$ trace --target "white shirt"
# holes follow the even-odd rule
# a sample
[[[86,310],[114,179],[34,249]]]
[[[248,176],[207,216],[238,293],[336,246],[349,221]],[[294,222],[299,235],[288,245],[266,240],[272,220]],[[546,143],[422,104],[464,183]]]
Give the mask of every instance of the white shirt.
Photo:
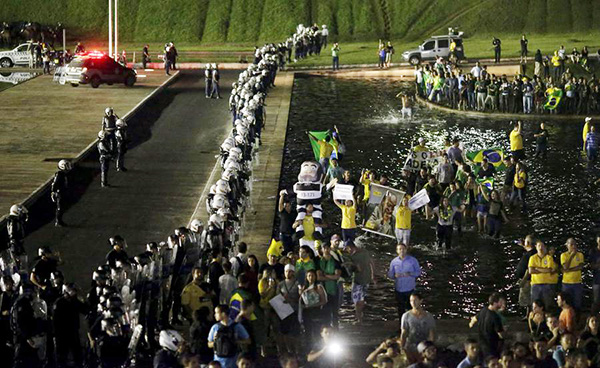
[[[327,37],[328,35],[328,30],[327,28],[323,28],[321,31],[322,36]]]
[[[478,78],[481,74],[481,67],[477,66],[474,66],[470,71],[473,76],[473,77]]]

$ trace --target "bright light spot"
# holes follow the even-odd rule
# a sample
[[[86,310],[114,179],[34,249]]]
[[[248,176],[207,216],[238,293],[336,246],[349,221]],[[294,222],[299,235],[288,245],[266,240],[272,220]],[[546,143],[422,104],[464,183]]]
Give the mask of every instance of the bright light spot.
[[[147,77],[147,75],[137,75],[138,78],[143,78]]]
[[[332,358],[337,358],[341,356],[344,350],[342,342],[339,340],[331,340],[327,345],[327,355]]]

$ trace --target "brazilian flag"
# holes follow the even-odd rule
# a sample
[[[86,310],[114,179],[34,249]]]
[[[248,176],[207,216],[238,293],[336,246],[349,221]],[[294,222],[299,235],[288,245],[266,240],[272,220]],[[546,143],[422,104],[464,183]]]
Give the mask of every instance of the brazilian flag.
[[[309,131],[312,136],[309,136],[310,141],[311,145],[315,158],[315,159],[318,163],[319,158],[320,148],[318,142],[312,137],[313,136],[318,139],[319,140],[323,140],[331,133],[328,131]]]
[[[495,179],[486,177],[487,178],[478,178],[477,177],[476,182],[483,185],[489,191],[493,190],[494,188],[494,180]]]
[[[471,161],[478,164],[482,163],[483,158],[487,158],[488,162],[494,166],[497,171],[501,171],[506,169],[503,161],[504,157],[504,153],[502,148],[495,147],[491,148],[483,149],[478,151],[468,152],[465,156]]]
[[[548,95],[546,103],[544,105],[544,109],[550,110],[554,110],[559,104],[563,95],[563,93],[562,89],[556,88],[551,88],[547,90]]]

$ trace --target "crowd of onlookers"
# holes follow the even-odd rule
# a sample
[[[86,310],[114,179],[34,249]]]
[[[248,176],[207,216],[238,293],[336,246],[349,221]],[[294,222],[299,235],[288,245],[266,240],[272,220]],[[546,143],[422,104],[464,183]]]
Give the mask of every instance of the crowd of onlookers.
[[[590,72],[595,60],[591,61],[588,49],[584,47],[580,53],[575,47],[569,55],[562,45],[552,56],[543,56],[539,49],[535,53],[533,70],[528,70],[530,64],[526,63],[526,56],[522,57],[521,72],[511,78],[506,75],[496,75],[488,71],[487,66],[478,62],[467,70],[440,57],[434,63],[417,67],[415,74],[418,95],[431,101],[443,104],[455,109],[506,113],[541,114],[545,113],[576,114],[580,115],[600,113],[600,81]]]

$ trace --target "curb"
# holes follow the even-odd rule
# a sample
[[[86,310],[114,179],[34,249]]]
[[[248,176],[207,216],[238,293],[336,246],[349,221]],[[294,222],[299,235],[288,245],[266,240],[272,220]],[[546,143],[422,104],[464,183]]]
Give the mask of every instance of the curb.
[[[121,118],[126,120],[138,111],[147,101],[165,88],[178,78],[180,72],[178,71],[159,86],[143,99],[132,109]],[[53,180],[53,176],[48,179],[36,189],[26,198],[20,204],[27,207],[38,200],[41,196],[47,192]],[[77,155],[72,161],[73,166],[80,162],[92,152],[96,146],[97,141],[95,139]],[[0,217],[0,229],[4,227],[8,216],[7,214]]]
[[[510,113],[502,113],[482,112],[467,110],[457,110],[428,101],[420,96],[415,96],[417,101],[421,104],[431,109],[437,110],[458,115],[477,118],[515,119],[524,120],[554,120],[552,121],[562,120],[577,121],[582,122],[587,117],[600,120],[600,115],[570,115],[548,114],[532,114]]]

